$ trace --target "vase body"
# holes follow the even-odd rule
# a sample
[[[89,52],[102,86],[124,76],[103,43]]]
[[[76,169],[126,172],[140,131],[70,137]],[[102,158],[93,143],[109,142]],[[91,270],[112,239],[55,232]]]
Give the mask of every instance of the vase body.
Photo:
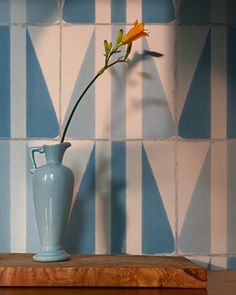
[[[33,256],[33,259],[37,261],[63,261],[69,259],[70,255],[63,250],[63,240],[66,227],[68,221],[73,192],[74,178],[72,171],[67,167],[62,164],[62,159],[65,151],[71,144],[66,142],[61,144],[49,145],[45,145],[41,147],[34,147],[30,148],[30,153],[33,166],[31,170],[33,177],[33,193],[35,210],[39,233],[41,244],[41,249],[37,254]],[[34,156],[34,152],[45,153],[47,162],[44,166],[37,167]]]

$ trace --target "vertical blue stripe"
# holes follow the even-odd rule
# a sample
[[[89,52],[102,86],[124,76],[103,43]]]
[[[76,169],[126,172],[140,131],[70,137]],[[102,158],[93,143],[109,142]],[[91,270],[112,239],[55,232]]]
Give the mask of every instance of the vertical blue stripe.
[[[210,226],[211,214],[211,201],[210,203],[211,194],[210,163],[210,149],[207,154],[206,158],[201,170],[198,181],[194,190],[192,197],[180,235],[179,240],[179,246],[181,251],[185,253],[193,253],[197,254],[204,253],[210,253],[211,249],[211,230]]]
[[[1,83],[0,88],[0,137],[10,137],[10,34],[9,27],[7,26],[0,26],[0,79]]]
[[[10,23],[10,0],[0,0],[0,23]]]
[[[95,254],[95,144],[89,159],[86,169],[81,182],[71,214],[65,237],[65,247],[68,252],[72,253]],[[79,158],[82,155],[78,155]]]
[[[170,225],[162,199],[149,163],[147,155],[143,146],[142,147],[142,252],[145,254],[170,253],[174,251],[174,239]]]
[[[63,11],[63,17],[64,21],[71,23],[94,23],[95,21],[95,0],[89,0],[83,1],[85,0],[65,0]]]
[[[236,183],[235,179],[236,171],[236,142],[234,141],[232,142],[228,142],[228,157],[227,161],[228,167],[228,177],[227,190],[228,194],[227,203],[227,253],[234,253],[236,248],[236,213],[235,215],[236,209]]]
[[[181,137],[186,138],[211,138],[211,34],[209,33],[207,38],[202,52],[188,92],[181,116],[179,123],[179,133]]]
[[[112,191],[111,206],[111,253],[125,253],[126,249],[126,204],[125,206],[126,198],[126,161],[125,142],[112,142],[112,153],[111,157],[112,169],[112,178],[111,187]]]
[[[111,135],[112,138],[125,138],[126,134],[126,78],[126,66],[122,63],[114,66],[112,70],[111,93]],[[112,36],[116,37],[120,27],[116,26],[112,26]],[[114,38],[113,44],[116,42]]]
[[[59,126],[56,115],[50,96],[39,62],[34,49],[29,33],[27,31],[26,41],[27,39],[27,137],[56,137],[59,133]]]
[[[125,23],[126,21],[126,1],[124,0],[111,0],[111,22],[114,23]]]
[[[143,0],[142,3],[142,19],[144,22],[151,23],[167,23],[173,21],[175,18],[175,13],[174,6],[172,0]]]
[[[31,24],[40,23],[52,23],[59,19],[59,12],[57,0],[39,0],[41,1],[35,0],[27,0],[27,23],[33,23]]]
[[[32,173],[31,175],[30,170],[32,167],[32,163],[30,159],[29,149],[27,147],[26,154],[26,159],[27,166],[26,164],[27,169],[26,174],[27,172],[26,186],[27,194],[27,198],[26,219],[26,251],[32,253],[38,252],[41,246],[40,241],[37,223],[33,196]]]
[[[95,138],[95,84],[93,84],[80,102],[79,106],[75,112],[69,128],[67,134],[68,137],[87,139]],[[66,114],[65,123],[68,118],[78,98],[86,87],[91,79],[95,74],[95,33],[93,33],[90,41],[82,64],[74,87],[69,106]]]
[[[227,44],[227,134],[228,138],[236,138],[236,53],[235,55],[236,49],[236,27],[229,27],[228,29]]]
[[[173,121],[167,100],[158,71],[154,62],[153,59],[147,59],[143,61],[143,65],[142,92],[142,138],[168,138],[173,136],[174,130],[174,125]],[[143,47],[149,50],[147,40],[143,40]]]
[[[0,142],[0,165],[1,169],[0,178],[0,204],[1,202],[0,209],[0,252],[9,252],[10,250],[10,142],[6,142],[4,141]]]
[[[179,11],[179,19],[181,23],[188,24],[189,24],[210,23],[211,19],[211,0],[183,0],[180,2]]]

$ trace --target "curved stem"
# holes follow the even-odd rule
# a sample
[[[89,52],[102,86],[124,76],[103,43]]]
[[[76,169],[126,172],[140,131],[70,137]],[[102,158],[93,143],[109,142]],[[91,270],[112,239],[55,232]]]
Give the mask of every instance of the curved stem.
[[[73,108],[71,113],[68,119],[63,132],[62,135],[60,142],[61,143],[63,143],[65,138],[65,136],[71,121],[74,113],[79,103],[90,87],[102,73],[100,70],[96,75],[91,81],[80,96],[77,101]]]
[[[105,70],[112,66],[116,64],[117,63],[126,61],[123,59],[119,59],[114,62],[110,64],[108,64],[108,62],[112,54],[110,54],[108,58],[106,60],[105,65],[96,75],[87,86],[83,92],[77,100],[66,123],[60,142],[61,143],[63,143],[65,138],[66,133],[70,124],[75,111],[78,105],[88,90],[91,86],[96,80],[100,75],[102,75]]]

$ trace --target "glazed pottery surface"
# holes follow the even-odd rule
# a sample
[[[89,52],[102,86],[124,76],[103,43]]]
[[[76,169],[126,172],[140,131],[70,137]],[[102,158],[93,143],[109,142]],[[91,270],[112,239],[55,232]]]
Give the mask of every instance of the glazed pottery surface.
[[[33,190],[35,210],[41,244],[41,249],[37,254],[33,256],[33,259],[37,261],[61,261],[69,259],[70,255],[63,250],[63,239],[69,215],[73,191],[74,179],[72,171],[67,167],[62,164],[62,159],[65,151],[71,144],[67,142],[53,145],[45,145],[41,147],[33,147],[29,149],[33,167],[31,171],[33,175]],[[47,162],[44,166],[37,167],[34,156],[34,152],[45,153]]]

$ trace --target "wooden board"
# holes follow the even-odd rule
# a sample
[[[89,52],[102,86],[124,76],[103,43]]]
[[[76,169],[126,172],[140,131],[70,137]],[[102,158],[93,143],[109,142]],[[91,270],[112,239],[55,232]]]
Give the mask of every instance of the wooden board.
[[[179,288],[206,288],[207,284],[207,271],[194,263],[183,257],[167,256],[152,256],[112,255],[72,255],[71,260],[63,262],[45,263],[32,261],[32,254],[0,254],[0,286],[53,286],[102,287],[146,287]]]

